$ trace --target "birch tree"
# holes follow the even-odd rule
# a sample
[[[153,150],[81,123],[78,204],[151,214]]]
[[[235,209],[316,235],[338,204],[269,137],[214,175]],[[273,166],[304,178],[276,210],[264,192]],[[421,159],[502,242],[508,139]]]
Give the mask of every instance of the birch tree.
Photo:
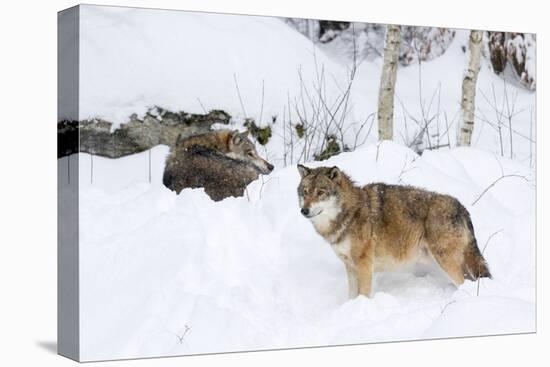
[[[474,126],[475,104],[475,96],[477,79],[480,67],[481,51],[482,47],[483,31],[471,30],[469,38],[469,55],[468,66],[462,82],[462,100],[461,98],[462,125],[459,132],[458,141],[458,146],[470,146]]]
[[[387,25],[383,66],[379,88],[378,107],[378,126],[379,140],[393,140],[393,122],[394,100],[394,94],[398,61],[399,56],[401,33],[399,25]]]

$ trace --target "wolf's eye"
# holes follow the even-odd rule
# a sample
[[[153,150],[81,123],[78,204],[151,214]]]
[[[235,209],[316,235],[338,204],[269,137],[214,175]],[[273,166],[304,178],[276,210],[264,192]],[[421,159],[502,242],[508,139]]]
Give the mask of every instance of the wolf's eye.
[[[251,151],[250,151],[246,154],[250,157],[253,157],[254,155],[255,154]]]
[[[326,191],[324,190],[318,190],[317,192],[318,196],[322,196],[326,194]]]

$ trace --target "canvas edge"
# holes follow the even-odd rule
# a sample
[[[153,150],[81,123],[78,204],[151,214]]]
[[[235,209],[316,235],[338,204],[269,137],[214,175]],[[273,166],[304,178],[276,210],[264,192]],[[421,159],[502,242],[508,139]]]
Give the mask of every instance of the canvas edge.
[[[70,154],[65,156],[58,156],[58,225],[57,264],[57,354],[75,360],[80,362],[79,269],[79,169],[78,154]],[[64,120],[79,121],[79,25],[80,7],[76,6],[57,12],[57,52],[58,60],[57,64],[58,100],[57,113],[58,123]],[[75,145],[78,153],[78,141],[70,143]]]

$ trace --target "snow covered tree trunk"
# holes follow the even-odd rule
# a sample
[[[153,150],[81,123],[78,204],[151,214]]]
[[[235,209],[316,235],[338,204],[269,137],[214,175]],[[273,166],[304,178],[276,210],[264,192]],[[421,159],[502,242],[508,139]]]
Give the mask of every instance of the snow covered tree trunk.
[[[387,27],[383,66],[379,89],[378,108],[378,130],[379,140],[392,140],[393,136],[393,121],[394,99],[394,93],[401,38],[400,27],[396,25],[388,25]]]
[[[472,30],[469,39],[469,56],[468,67],[463,79],[462,88],[462,98],[461,102],[462,116],[462,125],[459,132],[458,141],[458,146],[470,146],[474,126],[475,104],[475,96],[477,79],[480,66],[480,61],[482,45],[483,33],[482,31]]]

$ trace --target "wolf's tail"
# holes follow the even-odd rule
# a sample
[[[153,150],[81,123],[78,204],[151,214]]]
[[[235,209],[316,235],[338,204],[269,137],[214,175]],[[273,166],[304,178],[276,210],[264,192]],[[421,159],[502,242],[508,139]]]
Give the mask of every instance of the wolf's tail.
[[[465,223],[469,233],[470,241],[464,253],[463,271],[466,278],[473,281],[483,277],[492,278],[489,268],[479,249],[470,216],[466,209],[464,208],[465,212]]]
[[[463,270],[466,278],[473,281],[478,279],[482,277],[492,278],[492,276],[485,260],[480,252],[475,239],[471,243],[466,250],[464,256],[464,268]]]

